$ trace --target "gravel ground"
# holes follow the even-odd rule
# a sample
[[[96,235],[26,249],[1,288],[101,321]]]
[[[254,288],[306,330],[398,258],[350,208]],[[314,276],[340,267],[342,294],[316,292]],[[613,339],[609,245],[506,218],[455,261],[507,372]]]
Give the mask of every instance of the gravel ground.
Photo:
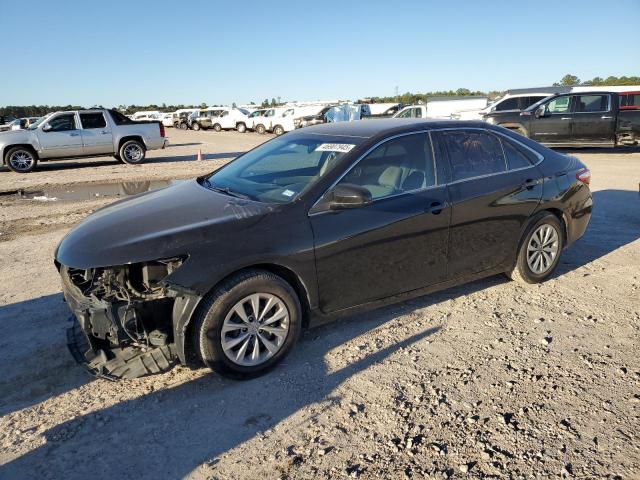
[[[640,193],[640,151],[574,151],[592,170],[595,210],[587,235],[564,254],[555,277],[541,285],[523,286],[498,276],[340,321],[305,333],[299,345],[283,364],[264,377],[246,382],[228,381],[206,371],[178,367],[165,374],[117,383],[91,379],[72,361],[65,344],[68,310],[62,302],[58,275],[52,263],[53,249],[67,230],[90,211],[113,200],[102,196],[80,201],[36,201],[0,195],[0,478],[181,478],[468,478],[574,477],[579,478],[640,478]],[[0,171],[0,191],[43,189],[83,182],[114,182],[188,178],[205,172],[269,138],[255,134],[169,131],[173,145],[164,151],[150,152],[150,162],[134,168],[103,159],[42,164],[42,170],[25,176]],[[206,161],[194,161],[198,148],[206,154]]]

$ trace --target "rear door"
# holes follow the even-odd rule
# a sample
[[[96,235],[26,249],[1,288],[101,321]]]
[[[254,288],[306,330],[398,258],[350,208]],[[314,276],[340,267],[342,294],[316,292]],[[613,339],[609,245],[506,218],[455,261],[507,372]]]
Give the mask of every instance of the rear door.
[[[355,184],[366,188],[371,192],[372,202],[359,208],[313,212],[310,217],[315,239],[316,264],[321,310],[330,312],[399,294],[443,281],[446,276],[446,265],[450,211],[448,204],[446,185],[438,180],[429,134],[423,132],[400,136],[382,143],[361,160],[340,180],[339,184]]]
[[[79,115],[82,128],[83,151],[85,155],[96,155],[113,153],[114,149],[113,142],[113,136],[111,128],[107,123],[103,112],[81,112]]]
[[[615,134],[615,115],[610,94],[584,94],[575,96],[573,118],[572,141],[576,143],[585,144],[602,144],[613,145]]]
[[[437,137],[448,157],[450,170],[449,196],[452,207],[448,268],[449,279],[461,278],[479,272],[501,266],[513,260],[521,230],[538,203],[542,192],[542,186],[539,170],[533,165],[539,160],[532,152],[517,142],[483,129],[452,129],[439,132]]]
[[[572,104],[572,96],[568,95],[562,95],[553,98],[542,105],[545,107],[544,115],[537,118],[533,117],[530,126],[530,138],[542,143],[551,145],[571,143],[572,139],[572,124],[573,116],[571,104]]]
[[[42,158],[69,157],[79,156],[83,155],[83,148],[81,132],[77,123],[77,119],[75,113],[60,113],[49,118],[36,132],[41,149],[40,155]],[[49,128],[45,131],[44,129],[48,124]]]

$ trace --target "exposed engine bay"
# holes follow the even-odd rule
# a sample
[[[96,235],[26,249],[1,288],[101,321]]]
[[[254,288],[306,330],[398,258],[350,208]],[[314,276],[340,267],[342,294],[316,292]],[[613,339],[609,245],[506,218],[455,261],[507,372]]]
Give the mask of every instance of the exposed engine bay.
[[[68,343],[74,357],[89,367],[91,373],[108,378],[131,378],[167,370],[175,364],[175,352],[172,315],[176,294],[163,280],[183,263],[184,258],[171,258],[160,260],[106,268],[76,269],[60,265],[65,297],[80,324],[68,330]]]

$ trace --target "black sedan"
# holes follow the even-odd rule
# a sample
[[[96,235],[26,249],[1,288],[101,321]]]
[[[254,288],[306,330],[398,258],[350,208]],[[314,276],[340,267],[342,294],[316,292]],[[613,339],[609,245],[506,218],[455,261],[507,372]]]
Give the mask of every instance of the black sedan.
[[[177,362],[192,365],[204,364],[221,373],[234,376],[253,376],[268,370],[289,352],[303,328],[356,311],[406,299],[499,273],[529,284],[544,281],[554,270],[564,249],[584,234],[592,211],[589,170],[577,159],[553,151],[511,131],[484,123],[390,119],[326,124],[298,130],[265,143],[209,175],[117,202],[92,214],[62,240],[56,252],[56,263],[61,273],[65,297],[78,322],[68,333],[71,351],[96,374],[110,378],[133,377],[164,370]]]

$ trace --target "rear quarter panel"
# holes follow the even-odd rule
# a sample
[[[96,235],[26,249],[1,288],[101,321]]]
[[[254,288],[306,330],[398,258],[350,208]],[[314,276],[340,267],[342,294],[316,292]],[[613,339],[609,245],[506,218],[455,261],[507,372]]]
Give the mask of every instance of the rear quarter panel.
[[[616,129],[616,135],[618,143],[635,142],[636,144],[640,142],[640,109],[623,109],[618,111],[618,115]]]

